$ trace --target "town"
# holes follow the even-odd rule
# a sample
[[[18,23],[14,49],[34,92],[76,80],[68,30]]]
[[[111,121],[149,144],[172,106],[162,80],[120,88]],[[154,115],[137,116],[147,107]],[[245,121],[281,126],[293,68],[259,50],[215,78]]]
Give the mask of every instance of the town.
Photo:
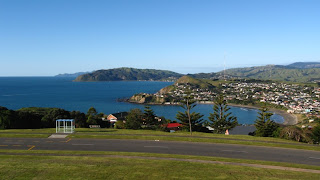
[[[218,87],[207,89],[197,88],[193,83],[177,83],[173,85],[174,87],[172,91],[166,92],[159,91],[153,95],[157,97],[166,99],[165,100],[164,104],[177,104],[186,94],[189,91],[194,98],[199,103],[211,103],[215,96],[220,93],[224,94],[229,103],[249,105],[253,105],[259,102],[264,102],[272,105],[273,107],[285,110],[289,113],[312,115],[319,116],[320,107],[320,103],[319,99],[320,95],[320,88],[311,86],[274,82],[241,82],[243,81],[235,82],[222,82]]]

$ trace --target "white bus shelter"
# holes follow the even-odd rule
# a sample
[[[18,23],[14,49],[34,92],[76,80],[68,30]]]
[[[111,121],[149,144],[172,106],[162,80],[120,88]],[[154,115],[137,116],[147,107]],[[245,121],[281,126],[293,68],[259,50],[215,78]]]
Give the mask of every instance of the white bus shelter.
[[[75,129],[75,124],[74,119],[59,119],[57,120],[56,121],[56,133],[73,133]]]

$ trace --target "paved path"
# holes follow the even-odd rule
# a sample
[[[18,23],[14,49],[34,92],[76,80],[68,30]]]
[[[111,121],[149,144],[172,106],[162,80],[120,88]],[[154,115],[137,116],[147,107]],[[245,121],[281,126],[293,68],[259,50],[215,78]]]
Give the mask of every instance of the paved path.
[[[135,152],[163,153],[168,154],[196,155],[201,156],[209,156],[233,158],[248,159],[259,160],[294,163],[320,166],[320,151],[299,150],[295,149],[278,148],[254,146],[223,144],[202,143],[180,142],[157,141],[135,140],[118,140],[96,139],[59,139],[37,138],[0,138],[0,149],[12,149],[35,150],[71,150],[94,151],[112,151]]]

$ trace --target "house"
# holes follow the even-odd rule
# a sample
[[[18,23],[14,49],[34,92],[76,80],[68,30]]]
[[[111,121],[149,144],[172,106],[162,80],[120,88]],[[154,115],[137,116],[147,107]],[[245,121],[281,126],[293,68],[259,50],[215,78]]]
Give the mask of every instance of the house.
[[[183,125],[179,123],[168,123],[166,127],[168,128],[166,129],[177,131],[177,130],[181,130],[181,128]]]
[[[126,116],[129,114],[126,112],[120,112],[118,113],[110,114],[103,120],[105,121],[109,121],[110,123],[114,123],[118,121],[119,120],[120,120],[124,121]]]

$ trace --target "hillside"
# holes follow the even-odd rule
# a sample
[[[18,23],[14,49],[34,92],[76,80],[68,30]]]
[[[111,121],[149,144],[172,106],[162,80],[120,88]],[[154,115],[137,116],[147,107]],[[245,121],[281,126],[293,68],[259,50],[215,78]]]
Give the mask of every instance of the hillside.
[[[75,81],[128,81],[147,80],[161,80],[170,79],[174,80],[182,76],[181,74],[170,71],[163,70],[147,69],[124,68],[123,68],[117,68],[113,69],[103,70],[94,71],[94,72],[81,75],[76,78]]]
[[[160,104],[175,104],[179,102],[187,92],[194,92],[196,91],[198,93],[202,92],[206,92],[210,89],[212,90],[215,86],[209,82],[213,82],[212,81],[203,79],[196,79],[189,76],[183,76],[177,80],[174,84],[163,88],[155,94],[151,94],[141,93],[133,95],[128,101],[131,102],[135,103]],[[179,95],[173,95],[177,93]]]
[[[201,79],[196,79],[192,77],[188,76],[183,76],[177,80],[173,85],[168,86],[164,88],[159,91],[160,94],[166,94],[166,93],[174,91],[179,85],[185,85],[189,86],[193,89],[199,88],[202,89],[210,89],[214,88],[214,86],[206,81],[207,80]]]
[[[301,69],[305,69],[316,68],[320,68],[320,62],[298,62],[294,63],[286,66],[289,67]]]
[[[298,62],[284,66],[282,65],[271,65],[251,67],[229,69],[215,73],[205,73],[191,74],[192,78],[211,79],[220,79],[224,78],[228,79],[239,78],[247,78],[265,80],[289,81],[294,82],[301,82],[305,83],[310,82],[320,82],[320,62]]]
[[[287,81],[296,82],[301,82],[305,83],[310,82],[320,82],[320,62],[297,62],[286,66],[280,65],[272,65],[252,67],[241,68],[237,68],[229,69],[215,73],[206,73],[188,74],[188,78],[201,79],[222,79],[245,78],[267,80]],[[100,70],[78,76],[74,81],[124,81],[151,80],[168,80],[173,81],[183,76],[183,75],[175,72],[164,70],[146,69],[124,68],[118,68],[114,69]]]
[[[237,68],[225,70],[225,74],[236,77],[245,78],[259,79],[268,80],[291,81],[292,82],[312,82],[319,81],[320,79],[320,68],[304,68],[298,69],[297,67],[287,66],[268,65],[268,66],[251,67],[247,68]],[[217,73],[222,75],[224,72],[221,72]]]

